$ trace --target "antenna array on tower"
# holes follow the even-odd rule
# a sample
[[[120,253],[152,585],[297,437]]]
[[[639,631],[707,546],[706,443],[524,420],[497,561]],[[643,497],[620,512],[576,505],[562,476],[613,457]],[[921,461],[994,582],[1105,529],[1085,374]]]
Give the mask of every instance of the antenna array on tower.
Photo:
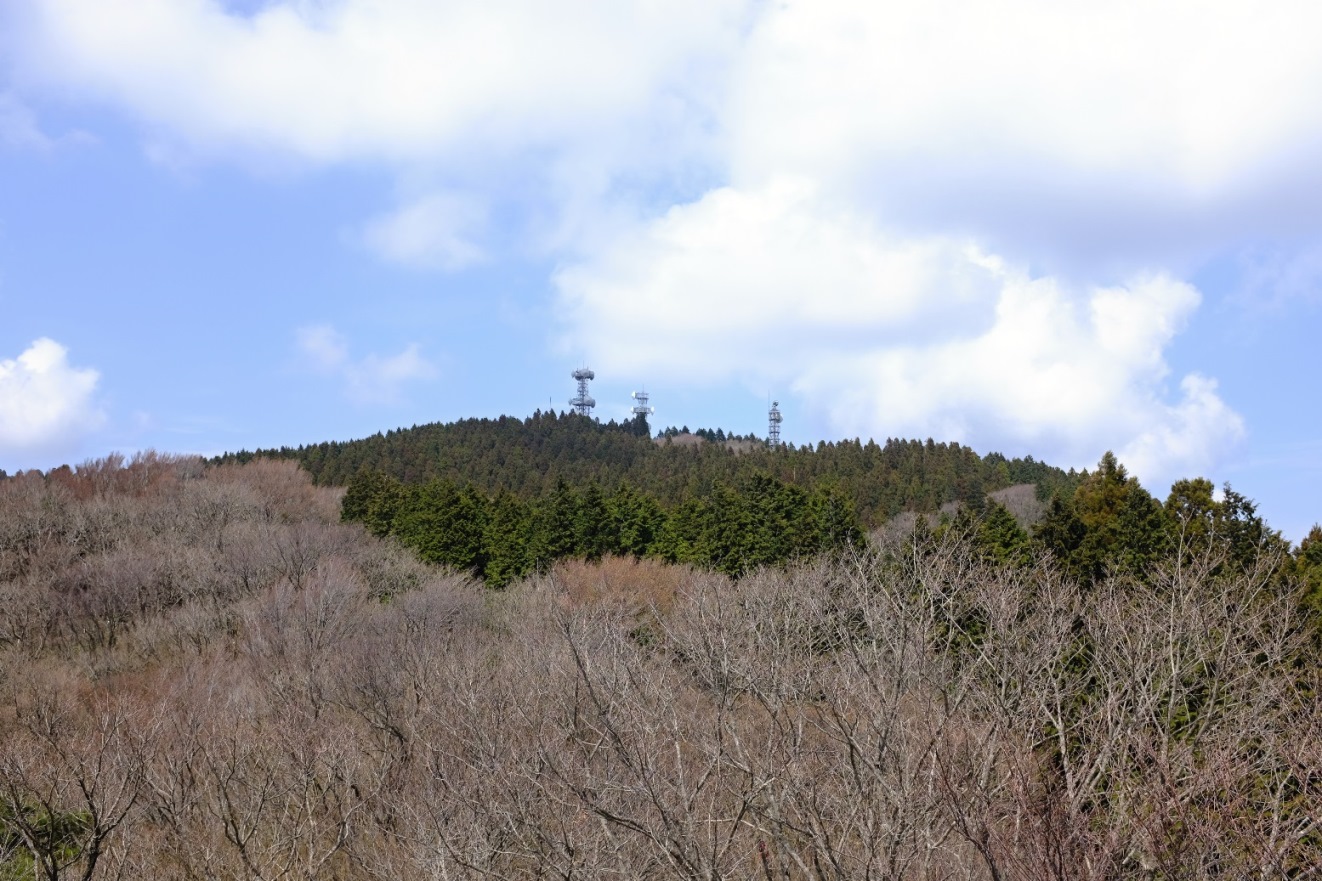
[[[636,416],[649,416],[655,414],[655,409],[648,405],[649,399],[649,394],[645,391],[636,391],[631,394],[636,404],[632,407],[631,412]]]
[[[780,427],[783,420],[783,417],[778,407],[778,401],[773,401],[768,414],[768,445],[773,449],[779,447],[780,443]]]
[[[578,415],[589,416],[596,403],[589,393],[588,386],[589,381],[595,378],[594,372],[590,368],[585,367],[575,370],[571,376],[577,381],[577,395],[569,400],[569,404]]]

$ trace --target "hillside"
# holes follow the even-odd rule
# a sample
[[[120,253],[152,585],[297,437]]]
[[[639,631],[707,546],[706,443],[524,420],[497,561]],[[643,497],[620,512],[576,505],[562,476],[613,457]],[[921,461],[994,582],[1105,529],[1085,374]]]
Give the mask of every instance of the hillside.
[[[0,480],[0,879],[303,879],[307,881],[578,878],[997,879],[1315,877],[1322,868],[1322,729],[1318,645],[1270,548],[1252,537],[1252,511],[1209,508],[1200,481],[1180,486],[1182,535],[1202,537],[1135,571],[1093,580],[1056,566],[1040,545],[1008,560],[988,553],[1014,525],[1005,508],[964,509],[931,532],[919,524],[893,542],[731,576],[707,569],[628,558],[562,559],[498,592],[341,520],[342,491],[315,485],[290,461],[207,466],[195,459],[146,455]],[[1054,503],[1042,522],[1055,529],[1079,520],[1080,552],[1134,551],[1104,513],[1152,510],[1120,467],[1105,459],[1065,510]]]
[[[877,526],[902,511],[933,512],[952,501],[979,501],[988,493],[1018,484],[1035,484],[1043,500],[1057,493],[1072,493],[1081,476],[1028,458],[1010,459],[993,452],[983,456],[960,444],[891,439],[882,444],[850,440],[771,450],[746,438],[714,443],[702,440],[717,433],[704,430],[687,435],[668,432],[653,440],[645,424],[600,423],[580,416],[539,412],[528,418],[472,419],[404,428],[357,440],[230,454],[217,461],[247,461],[253,458],[289,458],[298,461],[319,485],[345,485],[361,471],[377,471],[410,485],[442,478],[489,495],[504,491],[526,501],[544,497],[562,481],[577,488],[592,484],[611,491],[623,482],[672,509],[690,498],[709,496],[718,484],[734,484],[761,472],[807,491],[828,480],[844,488],[864,526]]]

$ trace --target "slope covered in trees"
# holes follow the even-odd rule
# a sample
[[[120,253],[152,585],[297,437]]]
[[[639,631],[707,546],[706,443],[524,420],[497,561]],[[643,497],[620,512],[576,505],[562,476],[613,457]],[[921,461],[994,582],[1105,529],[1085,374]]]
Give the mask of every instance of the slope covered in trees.
[[[345,485],[362,471],[377,471],[410,485],[440,478],[490,495],[505,492],[525,501],[544,498],[562,482],[579,489],[593,483],[609,492],[624,483],[671,509],[693,498],[709,498],[717,485],[737,486],[759,473],[809,491],[826,480],[843,487],[865,527],[878,525],[901,511],[934,511],[947,502],[980,500],[986,493],[1017,484],[1036,484],[1045,499],[1058,491],[1071,492],[1080,476],[1028,458],[1011,460],[995,453],[982,456],[958,444],[896,440],[883,443],[848,441],[771,450],[760,444],[740,443],[735,450],[720,442],[676,444],[673,431],[653,440],[644,422],[602,424],[580,416],[540,412],[528,418],[474,419],[402,429],[359,440],[232,454],[222,460],[245,461],[253,457],[295,458],[321,485]],[[701,429],[697,435],[715,441],[719,434]]]
[[[343,520],[364,523],[374,535],[394,537],[428,562],[441,563],[484,579],[496,588],[569,557],[595,561],[607,556],[653,557],[670,563],[692,564],[737,576],[760,566],[772,566],[861,545],[864,537],[851,503],[836,483],[822,483],[809,492],[756,471],[733,485],[717,483],[708,497],[691,497],[670,511],[655,499],[624,483],[608,494],[592,482],[579,490],[562,480],[545,496],[527,503],[505,490],[489,497],[472,488],[441,479],[409,485],[376,471],[363,471],[350,481],[343,501]]]
[[[496,592],[341,521],[341,490],[315,486],[289,461],[206,467],[196,460],[146,456],[0,481],[0,878],[298,879],[325,881],[509,878],[1058,879],[1309,878],[1322,870],[1322,701],[1318,645],[1268,531],[1244,502],[1193,480],[1156,507],[1117,464],[1105,461],[1058,507],[1068,557],[1059,563],[994,504],[877,545],[732,577],[711,569],[623,559],[559,563]],[[1316,541],[1297,548],[1294,565],[1316,566]],[[1169,543],[1153,549],[1143,533],[1160,521]]]

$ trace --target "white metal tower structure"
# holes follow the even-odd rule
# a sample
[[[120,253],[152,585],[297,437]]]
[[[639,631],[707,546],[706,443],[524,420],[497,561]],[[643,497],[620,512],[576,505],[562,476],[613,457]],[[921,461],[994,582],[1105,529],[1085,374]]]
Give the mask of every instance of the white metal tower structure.
[[[773,449],[779,447],[780,443],[780,427],[783,420],[783,417],[778,407],[778,401],[773,401],[768,414],[768,445]]]
[[[632,393],[632,397],[636,403],[631,410],[635,417],[640,416],[645,417],[655,414],[655,409],[648,405],[649,399],[649,394],[645,391],[636,391]]]
[[[568,401],[576,414],[590,417],[596,402],[589,394],[588,383],[596,377],[591,368],[583,367],[573,371],[572,376],[577,382],[577,395]]]

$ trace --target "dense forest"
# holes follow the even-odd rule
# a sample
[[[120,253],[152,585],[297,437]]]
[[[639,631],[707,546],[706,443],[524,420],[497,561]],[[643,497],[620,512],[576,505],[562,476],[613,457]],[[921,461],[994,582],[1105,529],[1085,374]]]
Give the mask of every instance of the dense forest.
[[[489,586],[500,587],[567,557],[594,561],[606,556],[652,557],[671,563],[690,563],[732,575],[860,545],[864,537],[851,503],[837,484],[825,483],[808,492],[763,473],[751,473],[734,486],[718,483],[707,497],[691,497],[669,512],[654,498],[623,484],[608,495],[593,482],[580,490],[560,480],[545,497],[526,503],[504,490],[491,497],[441,478],[410,486],[379,472],[365,471],[350,481],[343,501],[343,520],[364,522],[375,536],[393,536],[428,562],[441,563],[484,579]]]
[[[1080,476],[1028,458],[1011,460],[995,453],[982,456],[959,444],[897,440],[861,442],[857,440],[773,449],[750,438],[727,438],[723,431],[680,432],[670,429],[651,439],[647,422],[603,423],[577,415],[539,412],[528,418],[473,419],[401,429],[360,440],[231,454],[216,460],[243,462],[255,457],[291,458],[299,462],[319,485],[342,486],[364,471],[376,471],[410,485],[443,479],[488,495],[504,492],[526,501],[547,497],[560,482],[579,489],[592,483],[610,492],[623,483],[670,509],[692,499],[708,497],[717,485],[736,486],[758,473],[809,491],[826,481],[843,488],[864,526],[875,527],[903,511],[936,512],[944,503],[979,500],[990,492],[1019,484],[1036,484],[1043,498],[1073,490]]]
[[[1322,870],[1322,528],[1292,548],[1242,495],[1200,478],[1178,481],[1163,500],[1149,494],[1111,454],[1080,475],[929,442],[847,443],[774,451],[708,431],[652,439],[636,428],[541,416],[419,428],[445,456],[405,453],[413,433],[208,462],[150,453],[0,479],[0,879],[442,879],[446,878],[1099,879],[1311,878]]]

